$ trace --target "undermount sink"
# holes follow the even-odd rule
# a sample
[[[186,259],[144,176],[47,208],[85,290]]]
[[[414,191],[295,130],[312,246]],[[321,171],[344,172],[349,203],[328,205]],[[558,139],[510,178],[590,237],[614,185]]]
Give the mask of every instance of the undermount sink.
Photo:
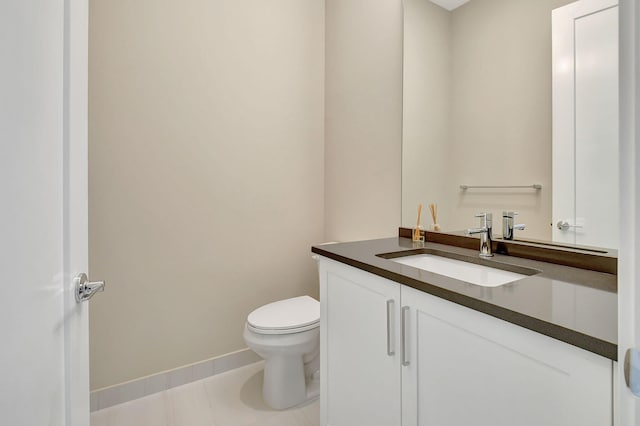
[[[525,268],[516,268],[525,273],[520,273],[498,268],[442,256],[431,253],[421,253],[412,255],[397,257],[392,257],[382,256],[392,261],[466,282],[477,285],[487,287],[496,287],[522,279],[537,272],[533,270],[528,270]]]

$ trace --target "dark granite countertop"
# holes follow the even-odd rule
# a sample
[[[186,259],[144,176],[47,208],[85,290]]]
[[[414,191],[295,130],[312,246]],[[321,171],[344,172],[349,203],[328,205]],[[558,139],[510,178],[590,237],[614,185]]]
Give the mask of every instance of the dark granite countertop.
[[[427,242],[418,247],[410,238],[398,237],[363,241],[313,246],[312,252],[369,272],[540,333],[595,353],[613,360],[617,360],[617,276],[613,274],[518,257],[498,254],[486,261],[479,259],[477,250],[450,245]],[[530,268],[538,273],[498,287],[483,287],[395,262],[388,258],[414,251],[420,252],[422,246],[425,250],[436,250],[456,256],[478,258],[477,262],[489,266],[501,264],[507,269]]]

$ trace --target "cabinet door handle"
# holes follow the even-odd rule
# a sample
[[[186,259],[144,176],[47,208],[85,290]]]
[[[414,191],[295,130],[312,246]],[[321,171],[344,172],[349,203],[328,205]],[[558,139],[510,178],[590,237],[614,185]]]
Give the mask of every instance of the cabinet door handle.
[[[390,299],[386,301],[387,317],[387,355],[391,356],[395,355],[395,351],[393,335],[393,320],[394,314],[393,310],[394,304],[394,300]]]
[[[402,355],[402,365],[407,366],[410,364],[408,356],[409,349],[407,347],[408,341],[407,337],[408,319],[409,310],[410,310],[409,306],[403,306],[402,309],[401,333]]]

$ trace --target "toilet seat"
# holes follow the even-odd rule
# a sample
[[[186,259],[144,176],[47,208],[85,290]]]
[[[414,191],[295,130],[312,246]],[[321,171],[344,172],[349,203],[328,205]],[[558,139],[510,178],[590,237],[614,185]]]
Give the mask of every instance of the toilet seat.
[[[259,308],[250,313],[247,319],[247,327],[252,331],[259,334],[288,334],[301,332],[313,329],[319,326],[320,312],[320,305],[318,301],[308,296],[302,296],[270,303]]]

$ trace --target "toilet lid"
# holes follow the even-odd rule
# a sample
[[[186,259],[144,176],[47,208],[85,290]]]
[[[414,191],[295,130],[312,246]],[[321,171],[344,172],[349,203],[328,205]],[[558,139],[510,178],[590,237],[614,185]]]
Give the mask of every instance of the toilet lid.
[[[320,314],[320,305],[318,301],[308,296],[300,296],[267,304],[255,310],[249,314],[247,321],[250,326],[257,331],[262,330],[266,332],[271,331],[278,331],[283,332],[288,331],[295,332],[302,328],[306,330],[311,328],[319,322]]]

